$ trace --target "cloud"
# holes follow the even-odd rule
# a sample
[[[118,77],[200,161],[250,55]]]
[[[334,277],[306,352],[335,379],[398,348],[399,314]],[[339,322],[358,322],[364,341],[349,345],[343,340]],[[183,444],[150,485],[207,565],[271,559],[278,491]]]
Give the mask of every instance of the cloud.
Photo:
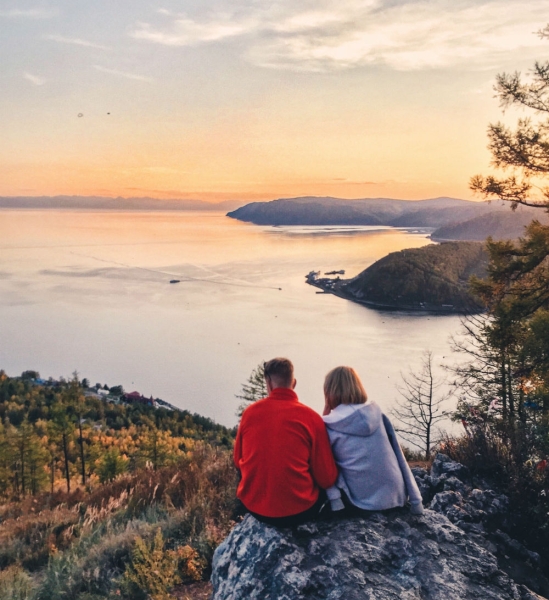
[[[412,70],[465,65],[484,69],[495,57],[515,51],[539,47],[543,43],[532,33],[540,28],[540,15],[546,11],[545,0],[468,0],[344,0],[306,0],[296,3],[292,0],[280,0],[250,8],[250,4],[231,0],[231,11],[205,12],[199,16],[173,15],[164,9],[161,13],[162,24],[138,23],[129,34],[136,39],[171,46],[191,46],[238,41],[244,58],[255,65],[269,68],[311,71],[327,71],[371,65],[384,65],[397,70]]]
[[[36,8],[32,9],[14,9],[0,10],[0,17],[7,18],[19,18],[42,19],[46,19],[54,17],[58,11],[54,9],[47,9]]]
[[[60,43],[66,44],[77,45],[85,47],[107,50],[109,49],[108,47],[98,44],[83,39],[77,38],[70,38],[58,35],[52,35],[44,36],[44,39],[54,41]]]
[[[34,85],[37,86],[41,86],[45,84],[47,80],[45,78],[31,74],[31,73],[27,72],[23,73],[23,78],[30,82]]]
[[[172,46],[188,46],[208,42],[213,42],[222,40],[231,37],[241,36],[254,27],[252,23],[241,23],[231,22],[230,19],[220,20],[204,23],[198,23],[190,19],[177,18],[171,31],[163,31],[156,29],[145,23],[139,23],[131,35],[136,39]]]
[[[153,81],[153,79],[149,77],[141,75],[125,72],[114,69],[108,68],[98,65],[93,65],[94,69],[101,72],[128,79],[133,80],[147,82],[149,83]]]

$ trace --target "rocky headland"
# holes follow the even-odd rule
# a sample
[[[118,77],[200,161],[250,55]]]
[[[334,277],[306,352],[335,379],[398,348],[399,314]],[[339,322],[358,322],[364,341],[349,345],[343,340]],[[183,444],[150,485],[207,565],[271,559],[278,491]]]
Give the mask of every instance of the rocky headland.
[[[447,313],[472,313],[482,311],[483,307],[479,300],[472,295],[468,285],[470,277],[474,275],[481,278],[486,275],[488,258],[484,245],[477,242],[449,242],[438,245],[431,245],[416,249],[408,249],[392,253],[376,262],[352,279],[345,280],[338,278],[320,278],[317,273],[311,272],[307,277],[307,283],[346,299],[375,308],[385,309]]]
[[[279,529],[262,524],[249,515],[236,526],[216,551],[213,562],[213,600],[299,600],[303,599],[330,600],[480,600],[542,600],[549,595],[549,581],[544,574],[541,558],[505,532],[512,519],[506,495],[473,485],[467,468],[438,453],[430,472],[416,467],[413,471],[423,496],[426,509],[422,516],[412,516],[407,508],[375,513],[365,517],[344,518],[306,524],[293,529]]]

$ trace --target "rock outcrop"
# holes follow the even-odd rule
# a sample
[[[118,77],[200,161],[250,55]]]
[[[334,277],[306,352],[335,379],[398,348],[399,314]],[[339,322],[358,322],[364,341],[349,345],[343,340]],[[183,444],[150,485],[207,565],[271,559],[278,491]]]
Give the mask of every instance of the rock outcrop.
[[[547,582],[537,567],[540,558],[496,527],[505,520],[508,498],[492,491],[476,489],[469,484],[466,468],[438,454],[430,474],[422,469],[415,469],[414,473],[428,507],[423,516],[414,516],[405,508],[359,517],[329,520],[306,524],[293,529],[279,529],[262,524],[249,515],[237,526],[215,552],[212,575],[213,600],[344,600],[468,600],[531,600],[543,598],[532,590],[545,593]]]

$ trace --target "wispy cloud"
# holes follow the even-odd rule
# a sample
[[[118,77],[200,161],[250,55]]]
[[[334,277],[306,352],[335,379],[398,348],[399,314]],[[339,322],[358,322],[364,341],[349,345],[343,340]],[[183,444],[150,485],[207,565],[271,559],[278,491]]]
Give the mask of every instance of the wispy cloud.
[[[45,78],[38,76],[32,74],[27,72],[23,72],[23,78],[30,82],[34,85],[37,86],[41,86],[45,84],[47,80]]]
[[[132,80],[147,82],[149,83],[153,81],[153,79],[149,77],[141,75],[125,72],[114,69],[108,68],[98,65],[93,65],[94,69],[101,72],[120,77]]]
[[[139,23],[132,33],[132,38],[173,46],[188,46],[202,43],[219,41],[226,38],[244,35],[255,27],[255,22],[231,22],[230,18],[203,23],[199,23],[190,19],[177,18],[171,30],[158,30],[145,23]]]
[[[394,69],[407,70],[466,65],[482,68],[496,56],[530,47],[539,47],[541,41],[533,34],[544,22],[539,15],[547,12],[545,0],[530,0],[527,4],[520,0],[424,0],[318,0],[314,3],[307,0],[297,3],[292,0],[279,0],[253,9],[246,3],[230,2],[231,10],[226,12],[206,13],[199,17],[172,14],[165,10],[160,11],[163,24],[137,23],[130,34],[136,39],[172,46],[189,46],[208,43],[226,43],[237,38],[247,61],[263,67],[313,71],[326,71],[368,65],[386,65]]]
[[[31,8],[32,9],[17,9],[12,9],[0,10],[0,17],[5,18],[18,18],[41,19],[46,19],[51,18],[57,15],[58,11],[55,9]]]
[[[105,46],[79,38],[71,38],[53,34],[44,36],[44,39],[64,44],[76,45],[86,47],[105,50],[108,50],[109,48]]]

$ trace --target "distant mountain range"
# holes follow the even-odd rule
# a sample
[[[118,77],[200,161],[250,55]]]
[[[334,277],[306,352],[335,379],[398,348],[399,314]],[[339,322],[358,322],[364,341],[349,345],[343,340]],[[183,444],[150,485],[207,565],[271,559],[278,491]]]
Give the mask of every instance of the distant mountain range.
[[[524,226],[535,218],[543,220],[546,214],[539,209],[522,207],[513,213],[508,204],[477,202],[445,197],[415,201],[384,198],[375,198],[348,200],[329,197],[302,197],[262,202],[253,202],[229,212],[227,216],[260,225],[308,225],[313,226],[336,225],[354,225],[434,228],[433,239],[463,240],[482,240],[491,234],[495,239],[514,238],[522,235]]]
[[[349,225],[433,228],[432,238],[437,241],[480,241],[491,235],[495,239],[515,239],[523,234],[525,225],[535,218],[549,225],[549,215],[541,209],[521,207],[513,213],[508,204],[479,202],[446,197],[414,201],[388,198],[371,198],[351,200],[329,197],[300,197],[245,204],[241,201],[233,200],[213,203],[192,199],[158,199],[147,197],[129,197],[75,196],[62,195],[58,196],[0,196],[0,209],[52,209],[178,211],[223,211],[231,218],[260,225],[282,226],[287,225],[312,226]]]
[[[97,196],[36,196],[26,197],[22,196],[6,197],[0,197],[0,208],[21,209],[75,209],[118,210],[145,210],[178,211],[221,211],[225,212],[241,206],[243,202],[234,200],[217,203],[211,203],[199,200],[187,199],[178,199],[166,200],[147,197],[132,197],[128,198],[118,197],[114,198]]]

